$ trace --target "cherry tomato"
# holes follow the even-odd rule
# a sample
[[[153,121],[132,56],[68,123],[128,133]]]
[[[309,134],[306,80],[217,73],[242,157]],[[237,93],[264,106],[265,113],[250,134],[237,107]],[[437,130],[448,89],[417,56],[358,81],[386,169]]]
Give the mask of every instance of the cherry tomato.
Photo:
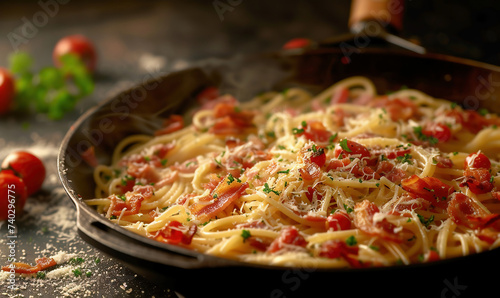
[[[336,211],[336,212],[328,216],[327,220],[325,224],[327,229],[331,229],[334,231],[346,230],[350,229],[351,225],[351,220],[349,216],[346,212],[342,211]]]
[[[13,219],[21,213],[24,207],[27,197],[27,189],[22,179],[16,176],[9,169],[4,171],[0,172],[0,221],[9,219]]]
[[[95,49],[91,41],[90,41],[85,37],[81,35],[70,35],[72,36],[67,36],[58,41],[54,49],[53,54],[53,60],[55,65],[59,67],[61,66],[60,57],[66,54],[72,53],[77,55],[84,63],[89,71],[92,72],[94,71],[96,66],[97,56]]]
[[[440,123],[429,123],[423,128],[422,133],[428,136],[434,137],[440,142],[444,142],[448,141],[451,137],[451,131],[449,127],[444,124]]]
[[[288,41],[288,42],[283,45],[283,49],[289,49],[304,48],[308,47],[312,45],[312,41],[310,39],[302,38],[295,38]]]
[[[371,156],[371,154],[367,148],[360,144],[356,142],[345,139],[335,146],[334,152],[334,155],[337,159],[342,153],[344,157],[348,157],[353,155],[360,156],[360,158],[367,158]]]
[[[43,163],[39,158],[32,154],[28,152],[23,151],[20,151],[9,154],[2,163],[2,169],[9,169],[13,171],[20,177],[22,178],[27,188],[28,196],[36,192],[40,189],[42,185],[46,175],[46,171],[45,167]]]
[[[472,153],[467,156],[464,162],[464,168],[467,169],[467,168],[474,169],[482,169],[480,168],[489,169],[491,168],[491,163],[488,157],[482,153],[478,152],[479,153]]]
[[[14,97],[15,93],[14,80],[12,76],[9,71],[3,68],[0,68],[0,115],[4,114],[10,110]]]

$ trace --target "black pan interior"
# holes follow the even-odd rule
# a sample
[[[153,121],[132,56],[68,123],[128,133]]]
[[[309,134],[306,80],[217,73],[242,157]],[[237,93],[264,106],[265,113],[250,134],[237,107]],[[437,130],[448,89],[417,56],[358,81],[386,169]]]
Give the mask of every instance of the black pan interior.
[[[252,265],[208,256],[141,237],[112,224],[86,205],[81,199],[93,198],[95,185],[92,176],[92,168],[79,156],[92,145],[100,163],[109,164],[114,146],[127,135],[140,133],[151,134],[160,127],[163,118],[173,113],[188,113],[195,104],[194,95],[207,86],[218,86],[222,91],[231,93],[241,100],[246,100],[262,91],[281,90],[293,86],[299,86],[317,92],[337,81],[355,75],[367,76],[375,82],[379,93],[385,93],[405,87],[418,89],[435,97],[448,99],[471,109],[486,108],[494,112],[500,112],[497,102],[500,95],[500,68],[465,60],[437,55],[421,55],[385,50],[365,50],[349,54],[349,63],[345,63],[345,53],[337,49],[321,49],[300,53],[271,53],[220,60],[202,61],[192,68],[146,81],[107,100],[81,117],[67,134],[61,146],[58,163],[61,182],[78,209],[78,226],[80,235],[90,243],[122,261],[139,273],[188,295],[204,290],[221,294],[254,295],[276,297],[285,297],[316,293],[334,293],[336,288],[359,294],[382,293],[387,291],[388,295],[411,289],[412,293],[429,293],[434,296],[444,293],[450,297],[467,291],[476,293],[491,284],[490,277],[475,273],[500,262],[498,249],[476,255],[428,264],[360,270],[323,270],[307,268],[274,268]]]

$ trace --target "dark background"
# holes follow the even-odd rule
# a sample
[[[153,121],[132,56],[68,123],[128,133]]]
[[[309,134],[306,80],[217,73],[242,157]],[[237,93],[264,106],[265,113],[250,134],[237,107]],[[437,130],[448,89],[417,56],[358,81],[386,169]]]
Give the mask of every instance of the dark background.
[[[33,264],[35,258],[53,255],[60,250],[76,254],[85,260],[79,266],[91,272],[91,277],[76,277],[69,274],[58,280],[17,279],[16,284],[20,289],[16,293],[6,289],[6,280],[0,280],[0,294],[40,295],[44,297],[57,295],[109,297],[157,297],[174,296],[173,291],[149,282],[87,244],[76,234],[74,207],[63,191],[57,178],[56,163],[57,150],[65,133],[76,119],[90,107],[133,84],[138,83],[148,74],[162,74],[184,68],[200,60],[229,57],[234,55],[279,49],[288,40],[295,37],[306,37],[317,41],[348,32],[347,24],[350,1],[231,1],[219,0],[224,3],[240,3],[221,14],[211,1],[74,1],[51,7],[53,14],[43,26],[37,26],[36,33],[18,48],[32,54],[38,68],[52,64],[51,52],[55,44],[61,37],[72,34],[83,34],[93,41],[99,53],[98,69],[95,75],[96,88],[93,94],[80,102],[75,110],[60,121],[51,121],[40,115],[8,115],[0,119],[0,160],[13,150],[21,149],[28,150],[40,156],[47,166],[48,174],[42,192],[29,199],[23,216],[16,218],[18,233],[16,251],[18,258]],[[417,40],[430,51],[500,65],[500,1],[425,1],[406,1],[403,37]],[[0,6],[0,66],[7,67],[8,55],[16,49],[9,38],[10,33],[21,34],[26,20],[33,22],[33,17],[44,8],[36,1],[1,1]],[[7,226],[0,224],[0,264],[6,264]],[[45,4],[58,2],[41,0]]]

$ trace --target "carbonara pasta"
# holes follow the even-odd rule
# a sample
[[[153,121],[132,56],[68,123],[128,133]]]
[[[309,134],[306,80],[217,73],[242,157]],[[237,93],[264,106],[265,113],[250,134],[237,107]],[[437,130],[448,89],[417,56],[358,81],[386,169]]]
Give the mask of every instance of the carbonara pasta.
[[[97,185],[95,198],[85,201],[105,217],[128,230],[162,242],[179,245],[207,254],[249,262],[284,266],[317,267],[363,267],[418,263],[466,255],[498,247],[500,226],[499,178],[500,118],[485,111],[468,111],[449,101],[434,98],[419,91],[405,88],[387,95],[378,95],[374,83],[363,77],[351,77],[335,84],[316,96],[298,88],[260,94],[250,101],[240,103],[230,95],[219,95],[215,88],[208,88],[197,96],[201,106],[193,115],[188,126],[182,116],[172,115],[155,136],[139,135],[129,136],[116,146],[111,165],[100,165],[95,168],[94,177]]]

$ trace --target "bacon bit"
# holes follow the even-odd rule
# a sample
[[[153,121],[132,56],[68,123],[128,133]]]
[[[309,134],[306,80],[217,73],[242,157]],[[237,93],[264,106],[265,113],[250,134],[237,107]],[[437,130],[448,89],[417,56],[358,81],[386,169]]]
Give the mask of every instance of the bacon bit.
[[[243,183],[236,181],[229,173],[223,180],[219,182],[215,189],[212,191],[210,195],[199,199],[199,203],[194,203],[190,208],[191,212],[201,220],[207,220],[211,217],[216,215],[226,208],[233,202],[241,197],[245,192],[248,187],[248,183]]]
[[[163,123],[163,128],[159,129],[160,130],[155,131],[154,135],[157,136],[169,134],[176,131],[181,130],[184,126],[184,120],[182,116],[173,114],[175,115],[170,115],[169,118],[165,119]]]
[[[178,180],[179,176],[177,171],[173,171],[171,174],[163,178],[159,181],[154,184],[155,189],[159,189],[167,185],[171,185],[172,184],[176,181]]]
[[[461,193],[454,193],[447,210],[449,217],[458,225],[477,230],[475,232],[478,238],[491,244],[498,239],[500,230],[500,214],[489,214],[484,210],[473,200],[469,197]]]
[[[401,169],[394,166],[395,165],[390,162],[386,161],[381,161],[377,166],[376,172],[379,176],[383,176],[385,177],[392,182],[397,184],[401,183],[402,179],[406,178],[408,175],[405,171]]]
[[[450,218],[458,225],[464,226],[471,229],[475,229],[481,226],[479,219],[488,216],[488,213],[481,208],[476,202],[469,197],[461,193],[454,193],[448,205],[447,212]]]
[[[158,157],[160,160],[160,165],[156,164],[154,165],[158,168],[161,164],[161,159],[165,158],[165,157],[169,151],[176,147],[175,143],[171,142],[170,143],[162,144],[157,144],[152,147],[153,155],[151,158],[155,160],[154,157]]]
[[[319,256],[329,258],[331,259],[342,258],[348,262],[351,266],[357,268],[366,267],[370,264],[364,264],[358,260],[359,246],[348,246],[345,242],[338,239],[328,240],[321,244],[319,251]]]
[[[435,158],[437,162],[436,166],[439,168],[452,168],[453,166],[454,165],[452,160],[446,157],[440,156],[436,156]]]
[[[313,163],[305,163],[307,164],[303,167],[299,169],[300,176],[301,176],[303,180],[309,181],[313,181],[321,176],[321,170],[319,166],[317,164]]]
[[[366,234],[374,236],[378,236],[386,240],[398,243],[402,243],[403,239],[402,235],[394,232],[396,226],[385,219],[375,222],[373,218],[376,213],[379,213],[379,209],[376,205],[368,200],[365,200],[361,202],[356,204],[354,208],[355,215],[354,218],[354,225]]]
[[[410,193],[414,197],[420,197],[430,202],[434,206],[439,208],[446,209],[448,202],[448,197],[455,191],[453,187],[446,184],[442,182],[438,179],[434,177],[427,177],[421,178],[416,175],[412,175],[412,176],[406,179],[402,180],[402,188]]]
[[[160,230],[158,235],[153,238],[157,241],[176,245],[181,243],[187,245],[191,244],[193,238],[197,231],[197,225],[192,225],[187,228],[178,221],[170,221],[164,228]]]
[[[393,215],[397,215],[411,217],[411,211],[416,210],[428,210],[431,204],[430,202],[421,198],[412,196],[408,194],[403,194],[403,195],[398,202],[392,205],[392,209],[388,213]]]
[[[114,195],[109,196],[111,203],[109,208],[112,210],[111,214],[117,216],[124,215],[124,216],[136,214],[139,212],[143,200],[148,199],[153,196],[154,192],[153,186],[149,185],[143,186],[137,185],[133,187],[133,191],[125,194],[126,198],[126,201],[124,201],[113,194]],[[123,210],[126,208],[125,212]]]
[[[25,263],[17,262],[11,263],[14,267],[14,272],[20,274],[33,274],[46,269],[53,266],[57,265],[56,261],[52,258],[50,258],[43,257],[35,260],[36,264],[36,266],[32,266],[30,265]],[[10,266],[2,266],[1,270],[6,271],[10,271],[12,266],[8,265]]]
[[[127,170],[127,174],[135,178],[141,179],[145,179],[147,184],[148,183],[153,183],[157,182],[160,178],[160,176],[156,169],[148,164],[139,164],[133,163],[128,166]]]
[[[94,168],[98,166],[99,164],[95,154],[95,148],[94,146],[90,146],[89,148],[82,153],[81,154],[82,159],[90,166]]]
[[[258,237],[250,237],[250,238],[246,240],[248,241],[249,245],[260,251],[266,251],[270,245],[271,243],[271,241],[267,239],[263,239]]]
[[[488,169],[481,168],[477,169],[465,169],[464,174],[465,180],[459,185],[462,187],[467,185],[472,193],[476,194],[482,194],[490,192],[494,186],[492,182],[490,182],[491,174]]]
[[[172,166],[173,168],[182,173],[194,173],[198,167],[199,166],[198,162],[196,158],[192,158],[183,162],[182,164],[176,164]]]
[[[209,129],[209,132],[218,135],[235,135],[242,134],[246,130],[254,126],[252,122],[253,121],[254,113],[250,111],[243,111],[239,110],[235,104],[225,103],[218,103],[214,109],[215,124]]]
[[[423,127],[422,132],[425,136],[432,137],[436,139],[440,142],[446,142],[451,139],[452,134],[450,129],[447,125],[440,123],[429,122]]]
[[[316,143],[323,144],[329,144],[332,140],[330,139],[332,136],[331,132],[326,129],[322,122],[314,120],[308,120],[305,126],[301,125],[298,127],[298,133],[294,134],[298,137],[303,136],[307,139]]]
[[[338,108],[334,110],[334,112],[331,117],[332,117],[333,123],[335,123],[337,127],[342,127],[346,124],[345,123],[344,119],[349,116],[347,112],[340,108]]]
[[[384,107],[390,115],[392,121],[407,120],[415,116],[418,112],[418,107],[410,100],[406,98],[401,98],[403,99],[398,98],[390,99],[386,96],[375,97],[372,102],[372,106],[377,107]]]
[[[275,239],[270,245],[266,251],[270,253],[274,253],[280,251],[287,251],[291,249],[290,246],[295,246],[299,248],[301,247],[304,248],[307,246],[307,242],[303,236],[299,234],[299,231],[293,226],[288,226],[283,228],[280,234],[280,236]]]

